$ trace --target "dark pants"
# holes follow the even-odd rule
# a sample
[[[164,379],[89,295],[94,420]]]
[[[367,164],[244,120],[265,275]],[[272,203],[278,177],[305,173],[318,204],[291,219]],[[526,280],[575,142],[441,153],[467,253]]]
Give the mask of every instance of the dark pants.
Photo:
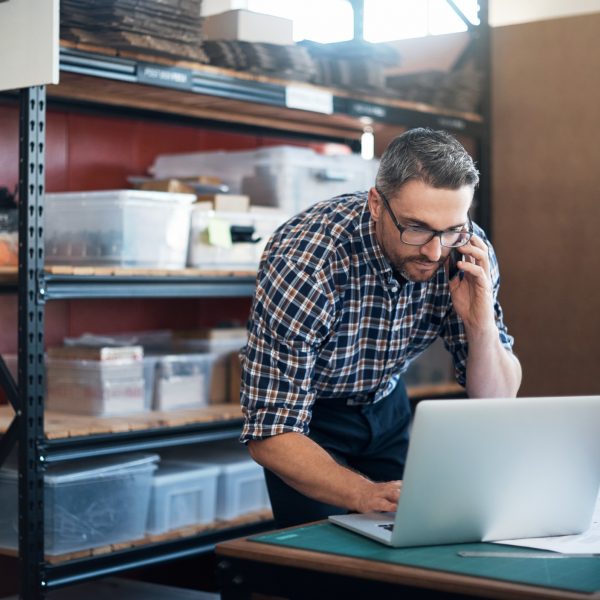
[[[330,453],[337,462],[361,473],[375,481],[402,480],[407,450],[411,417],[410,406],[404,385],[400,381],[395,390],[388,396],[375,404],[359,406],[347,406],[346,399],[326,400],[317,400],[313,407],[309,437]],[[310,499],[290,487],[272,472],[265,470],[267,485],[277,527],[286,527],[302,523],[323,519],[330,515],[346,513],[345,509]]]

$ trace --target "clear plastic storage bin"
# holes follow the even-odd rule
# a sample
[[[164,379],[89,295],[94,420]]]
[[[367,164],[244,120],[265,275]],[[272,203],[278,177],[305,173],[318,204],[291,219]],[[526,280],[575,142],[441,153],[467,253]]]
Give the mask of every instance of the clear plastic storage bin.
[[[217,485],[217,496],[216,519],[229,520],[245,514],[270,508],[270,503],[263,468],[245,454],[233,452],[223,454],[219,456],[210,456],[211,463],[217,464],[221,468]]]
[[[309,148],[289,146],[277,146],[248,151],[227,152],[223,151],[160,155],[156,159],[152,169],[154,176],[159,178],[196,176],[200,174],[218,176],[229,186],[232,193],[243,193],[250,196],[253,205],[275,206],[291,214],[298,212],[318,201],[340,194],[368,189],[373,186],[379,164],[378,160],[365,160],[357,154],[332,155],[322,155]]]
[[[238,354],[241,349],[247,342],[247,334],[245,328],[236,328],[236,333],[230,338],[226,337],[215,339],[187,336],[188,337],[174,336],[173,345],[178,352],[192,352],[209,353],[214,357],[210,382],[209,404],[219,404],[229,401],[231,394],[232,378],[236,376],[230,369],[231,354]]]
[[[153,477],[149,514],[148,515],[147,532],[153,534],[160,534],[171,530],[193,525],[209,523],[215,521],[217,480],[219,470],[218,466],[201,466],[191,463],[172,461],[163,461]]]
[[[195,199],[195,195],[133,190],[114,190],[110,191],[47,194],[45,198],[45,259],[48,264],[77,264],[179,269],[185,266],[189,234],[191,204]]]
[[[125,456],[74,462],[50,467],[44,477],[44,521],[45,553],[49,555],[63,554],[142,538],[145,532],[153,473],[159,459],[158,455],[135,454]],[[0,546],[17,549],[18,508],[17,471],[0,469]]]
[[[175,354],[162,356],[157,360],[154,372],[154,382],[153,405],[154,410],[191,409],[206,406],[209,402],[209,395],[213,365],[215,361],[215,355],[208,353],[202,354]]]
[[[47,365],[47,387],[46,408],[56,411],[97,416],[122,415],[144,411],[145,407],[144,399],[145,395],[142,360],[116,360],[106,361],[55,359],[49,358]]]
[[[217,489],[216,520],[231,520],[242,515],[271,508],[263,470],[250,456],[246,448],[236,441],[220,442],[167,450],[160,452],[163,459],[191,462],[196,464],[217,466],[219,470]]]
[[[253,209],[247,212],[221,212],[199,208],[192,210],[188,265],[192,267],[202,268],[241,269],[256,270],[267,242],[276,229],[287,220],[288,215],[282,211],[266,208],[261,210]],[[209,225],[215,220],[226,222],[231,229],[233,241],[230,247],[225,247],[211,244],[209,240]]]

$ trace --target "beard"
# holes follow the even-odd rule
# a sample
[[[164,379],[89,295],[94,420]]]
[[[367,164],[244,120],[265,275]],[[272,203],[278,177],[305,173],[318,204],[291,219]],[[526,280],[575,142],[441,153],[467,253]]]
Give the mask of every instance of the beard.
[[[446,261],[448,257],[443,258],[438,261],[431,261],[422,255],[417,257],[411,257],[397,261],[393,265],[394,270],[402,275],[406,280],[417,283],[431,280],[435,275],[440,266],[442,266]],[[430,276],[424,273],[412,272],[409,269],[412,264],[415,264],[427,268],[431,268],[432,270]]]

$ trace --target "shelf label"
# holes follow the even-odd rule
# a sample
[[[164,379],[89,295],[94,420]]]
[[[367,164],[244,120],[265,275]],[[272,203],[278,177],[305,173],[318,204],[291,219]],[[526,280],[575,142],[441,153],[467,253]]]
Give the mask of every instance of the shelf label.
[[[367,102],[351,101],[349,107],[349,114],[358,116],[362,116],[383,119],[387,116],[387,111],[384,106],[373,104]]]
[[[333,94],[325,91],[301,86],[292,86],[286,86],[285,93],[286,91],[285,99],[286,107],[291,108],[327,114],[333,114]]]
[[[139,63],[137,67],[137,77],[139,82],[171,88],[190,90],[192,89],[192,73],[190,70],[174,67],[167,67],[150,64]]]
[[[464,120],[458,118],[444,117],[439,117],[438,122],[439,126],[449,129],[462,130],[466,129],[466,124]]]

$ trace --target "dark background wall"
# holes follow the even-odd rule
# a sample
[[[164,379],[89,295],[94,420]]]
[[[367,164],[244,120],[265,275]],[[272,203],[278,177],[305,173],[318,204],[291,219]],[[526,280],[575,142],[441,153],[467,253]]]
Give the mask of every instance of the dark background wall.
[[[600,13],[586,15],[497,28],[492,30],[493,166],[493,235],[502,270],[501,298],[511,333],[516,337],[516,350],[525,368],[521,395],[600,394],[600,46],[599,41]]]

